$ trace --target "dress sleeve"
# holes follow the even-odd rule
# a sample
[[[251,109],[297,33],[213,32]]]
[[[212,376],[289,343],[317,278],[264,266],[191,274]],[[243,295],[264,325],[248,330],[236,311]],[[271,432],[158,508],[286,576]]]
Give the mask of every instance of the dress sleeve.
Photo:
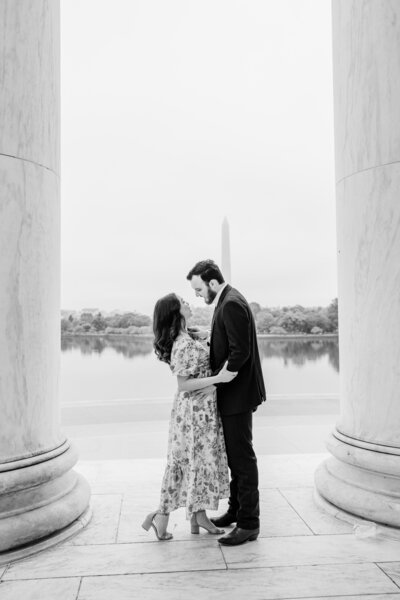
[[[199,371],[198,360],[198,352],[195,341],[189,338],[188,338],[179,342],[172,350],[170,367],[173,374],[177,376],[193,376],[197,375]]]

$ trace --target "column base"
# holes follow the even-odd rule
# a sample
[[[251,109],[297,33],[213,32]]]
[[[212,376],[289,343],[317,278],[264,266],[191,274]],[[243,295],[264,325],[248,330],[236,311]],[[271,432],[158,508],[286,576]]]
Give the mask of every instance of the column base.
[[[400,528],[400,450],[397,448],[370,443],[354,439],[335,430],[328,442],[328,448],[333,456],[322,463],[318,468],[315,474],[315,482],[319,495],[333,507],[342,511],[346,514],[394,528]]]
[[[326,513],[342,521],[354,526],[356,532],[357,526],[368,526],[372,524],[376,526],[375,531],[372,535],[372,537],[378,536],[399,541],[400,541],[400,528],[391,527],[386,525],[378,524],[374,521],[372,522],[363,518],[345,511],[332,504],[322,497],[316,489],[314,492],[314,501],[317,507],[318,507]],[[370,537],[368,534],[364,537]]]
[[[54,546],[78,534],[81,530],[85,528],[90,521],[92,516],[92,511],[90,505],[79,518],[66,527],[35,542],[29,543],[10,551],[0,552],[0,566],[3,566],[12,562],[31,556]]]
[[[78,531],[87,524],[89,515],[87,511],[90,497],[90,487],[83,477],[71,469],[78,459],[76,453],[66,442],[59,448],[32,458],[0,465],[0,562],[4,562],[6,552],[8,560],[12,551],[20,550],[23,556],[35,552],[34,548],[42,549],[56,543]]]

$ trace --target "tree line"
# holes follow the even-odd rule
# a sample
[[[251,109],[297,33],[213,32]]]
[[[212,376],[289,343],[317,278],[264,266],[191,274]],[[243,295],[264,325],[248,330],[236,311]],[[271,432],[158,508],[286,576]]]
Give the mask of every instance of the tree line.
[[[61,334],[86,334],[93,333],[116,334],[143,334],[152,332],[152,320],[149,316],[136,312],[129,312],[120,314],[104,315],[100,311],[94,312],[86,312],[88,311],[62,317],[61,322]]]
[[[338,301],[335,297],[327,307],[304,307],[300,305],[281,307],[283,308],[264,308],[255,302],[250,303],[251,308],[256,321],[257,333],[281,335],[288,334],[310,334],[337,333],[338,329]]]
[[[338,332],[338,302],[336,297],[327,307],[304,307],[299,305],[274,308],[262,307],[258,302],[251,302],[250,306],[254,317],[258,334],[282,335],[293,334],[311,334],[315,335]],[[136,312],[108,315],[96,310],[97,311],[84,311],[63,316],[61,320],[61,331],[63,335],[94,334],[152,334],[152,319],[147,315]],[[188,324],[206,327],[211,327],[213,309],[208,306],[203,307],[193,307],[193,313]]]

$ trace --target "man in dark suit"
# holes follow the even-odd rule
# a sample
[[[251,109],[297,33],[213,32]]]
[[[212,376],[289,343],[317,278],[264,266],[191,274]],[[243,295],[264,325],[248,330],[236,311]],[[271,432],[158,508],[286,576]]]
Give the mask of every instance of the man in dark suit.
[[[187,276],[197,296],[202,296],[207,304],[215,303],[210,342],[210,360],[212,372],[218,372],[228,360],[227,370],[239,373],[235,379],[229,383],[217,387],[217,401],[222,420],[229,467],[231,472],[229,507],[226,513],[212,520],[217,527],[224,527],[236,522],[237,526],[232,531],[218,540],[223,545],[236,545],[257,539],[259,532],[259,501],[257,461],[252,444],[252,414],[266,398],[264,383],[258,349],[254,319],[249,305],[242,294],[225,282],[220,270],[213,260],[205,260],[197,263]]]

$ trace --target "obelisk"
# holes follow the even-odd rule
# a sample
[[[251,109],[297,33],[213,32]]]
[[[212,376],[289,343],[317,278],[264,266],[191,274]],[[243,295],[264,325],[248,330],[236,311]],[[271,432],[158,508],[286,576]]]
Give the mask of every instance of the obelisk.
[[[221,263],[222,271],[224,278],[227,283],[231,283],[231,269],[230,246],[230,240],[229,225],[227,217],[224,218],[222,225],[222,259]]]

